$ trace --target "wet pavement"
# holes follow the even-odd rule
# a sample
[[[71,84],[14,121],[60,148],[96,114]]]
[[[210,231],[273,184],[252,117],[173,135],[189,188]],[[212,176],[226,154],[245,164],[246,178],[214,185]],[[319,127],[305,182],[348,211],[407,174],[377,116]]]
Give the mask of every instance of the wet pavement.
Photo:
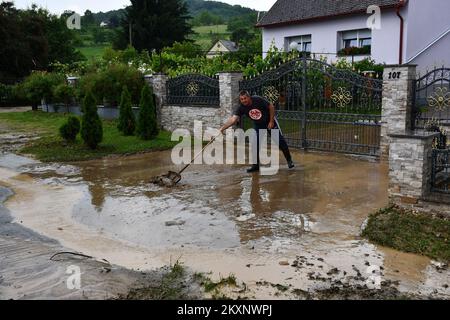
[[[298,299],[300,292],[314,292],[340,286],[370,286],[379,281],[394,286],[399,292],[437,298],[450,298],[449,271],[436,268],[428,258],[403,253],[373,245],[359,237],[362,226],[370,213],[388,204],[387,187],[388,168],[385,164],[342,155],[311,153],[295,153],[294,158],[298,165],[293,171],[283,167],[277,176],[247,175],[243,166],[193,166],[183,176],[183,182],[175,189],[165,189],[148,183],[151,178],[175,168],[171,164],[169,151],[124,157],[116,157],[73,164],[41,164],[8,153],[0,157],[0,184],[13,190],[15,194],[5,203],[12,217],[26,227],[73,250],[134,270],[149,270],[171,264],[178,260],[194,271],[209,273],[214,280],[234,274],[246,288],[239,296],[261,299],[267,298]],[[238,293],[226,292],[230,297]]]

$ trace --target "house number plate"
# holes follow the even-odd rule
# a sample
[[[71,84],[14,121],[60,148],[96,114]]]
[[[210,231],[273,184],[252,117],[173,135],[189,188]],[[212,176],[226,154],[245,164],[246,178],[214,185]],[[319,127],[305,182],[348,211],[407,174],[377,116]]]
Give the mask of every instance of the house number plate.
[[[401,75],[401,72],[390,72],[388,75],[388,79],[392,80],[396,80],[400,79]]]

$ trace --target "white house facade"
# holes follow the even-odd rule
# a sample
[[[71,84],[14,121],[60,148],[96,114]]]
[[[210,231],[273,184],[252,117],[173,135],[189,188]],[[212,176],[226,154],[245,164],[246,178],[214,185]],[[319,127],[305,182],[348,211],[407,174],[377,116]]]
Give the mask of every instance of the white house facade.
[[[331,62],[343,56],[356,61],[370,57],[379,63],[394,64],[404,63],[419,64],[419,69],[426,69],[435,66],[450,65],[450,0],[288,0],[279,0],[257,25],[263,29],[263,51],[267,52],[273,44],[280,50],[288,51],[295,47],[300,51],[305,51],[325,55]],[[373,13],[367,13],[367,8],[371,5],[378,5],[381,9],[380,29],[374,28],[368,28],[368,20]]]

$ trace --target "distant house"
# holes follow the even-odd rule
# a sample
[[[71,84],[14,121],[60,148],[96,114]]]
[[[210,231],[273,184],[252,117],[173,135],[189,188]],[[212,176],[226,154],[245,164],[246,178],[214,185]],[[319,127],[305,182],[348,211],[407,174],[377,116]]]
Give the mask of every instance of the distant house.
[[[338,54],[359,60],[369,57],[380,63],[395,64],[411,63],[418,64],[421,69],[432,67],[436,65],[450,65],[450,0],[444,0],[293,0],[278,0],[256,26],[262,28],[263,38],[263,51],[267,52],[272,44],[278,48],[287,51],[295,47],[301,51],[307,51],[315,53],[326,53],[329,60],[337,59]],[[381,28],[369,28],[367,22],[372,13],[366,13],[370,5],[377,5],[381,10]]]
[[[210,50],[209,50],[207,54],[207,58],[213,58],[220,55],[225,53],[236,52],[238,51],[238,47],[237,47],[236,43],[233,42],[228,40],[218,40]]]
[[[104,21],[100,23],[100,27],[108,27],[109,25],[109,23],[105,21]]]

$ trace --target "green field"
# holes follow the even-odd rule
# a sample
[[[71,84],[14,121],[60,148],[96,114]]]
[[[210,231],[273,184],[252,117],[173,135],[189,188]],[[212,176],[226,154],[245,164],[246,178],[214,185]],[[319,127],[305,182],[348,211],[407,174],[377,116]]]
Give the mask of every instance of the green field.
[[[212,33],[223,34],[227,34],[227,25],[215,25],[211,26],[205,26],[195,27],[193,28],[194,32],[201,34],[210,34],[212,31]]]
[[[98,45],[100,46],[95,46],[79,47],[77,48],[88,60],[93,59],[101,58],[103,54],[103,51],[110,46],[106,45]]]
[[[228,40],[230,39],[230,33],[227,32],[227,25],[214,25],[212,26],[203,26],[192,28],[195,34],[191,36],[191,39],[195,41],[195,43],[201,46],[202,50],[209,50],[212,46],[212,41],[216,38]]]
[[[212,26],[206,26],[194,27],[193,30],[196,34],[191,35],[190,38],[205,51],[209,50],[212,46],[213,39],[221,39],[230,40],[230,33],[227,32],[227,25],[214,25]],[[102,57],[104,49],[105,49],[111,46],[110,44],[94,45],[91,40],[84,40],[85,46],[76,48],[89,60],[100,58]]]

